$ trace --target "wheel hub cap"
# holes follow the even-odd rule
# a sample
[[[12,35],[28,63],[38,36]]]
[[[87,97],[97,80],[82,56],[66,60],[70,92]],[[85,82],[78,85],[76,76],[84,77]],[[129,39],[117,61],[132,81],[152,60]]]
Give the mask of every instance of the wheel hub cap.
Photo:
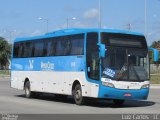
[[[77,90],[75,96],[77,100],[79,100],[81,96],[81,91],[79,90]]]

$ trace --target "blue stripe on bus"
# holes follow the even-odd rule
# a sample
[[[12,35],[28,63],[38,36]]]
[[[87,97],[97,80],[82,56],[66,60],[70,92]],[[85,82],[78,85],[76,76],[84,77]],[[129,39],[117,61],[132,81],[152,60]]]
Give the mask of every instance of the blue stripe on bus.
[[[85,59],[84,61],[84,56],[61,56],[57,57],[57,56],[55,57],[48,57],[42,58],[44,57],[36,58],[22,58],[14,59],[13,57],[12,62],[12,70],[15,71],[76,71],[74,72],[79,71],[85,71],[84,67],[85,65],[84,63]]]
[[[51,32],[41,36],[30,37],[26,38],[18,38],[14,41],[17,42],[21,41],[34,40],[48,38],[61,36],[70,35],[78,34],[82,33],[91,32],[101,32],[116,33],[128,34],[137,35],[144,36],[143,34],[136,32],[134,32],[123,30],[107,29],[91,29],[71,28],[72,29],[67,29],[56,31]]]

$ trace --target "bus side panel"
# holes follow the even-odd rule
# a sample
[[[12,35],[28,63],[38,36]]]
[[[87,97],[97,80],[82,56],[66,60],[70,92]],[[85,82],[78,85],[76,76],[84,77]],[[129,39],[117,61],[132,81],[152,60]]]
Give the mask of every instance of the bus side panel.
[[[17,89],[18,87],[18,78],[13,74],[15,74],[12,70],[11,73],[11,84],[10,82],[11,88],[13,88]]]
[[[83,96],[92,97],[98,97],[98,87],[96,83],[93,83],[86,80],[85,71],[84,58],[83,56],[77,57],[79,56],[73,56],[65,57],[67,56],[61,57],[55,57],[37,58],[33,58],[13,59],[12,62],[12,76],[11,87],[18,89],[23,90],[25,80],[27,77],[30,81],[31,89],[33,91],[54,93],[71,95],[72,93],[72,86],[75,80],[79,81],[82,87],[82,94]]]
[[[96,98],[98,98],[99,90],[99,84],[93,83],[91,83],[91,97]]]
[[[17,71],[11,71],[11,87],[16,89],[23,90],[24,83],[23,74],[21,72]]]
[[[91,88],[90,90],[91,85],[92,84],[88,83],[85,77],[85,72],[72,72],[71,74],[71,78],[72,80],[70,84],[74,85],[73,84],[75,80],[76,80],[80,82],[82,91],[82,95],[85,96],[90,96],[91,94],[90,95],[91,91]]]
[[[11,87],[14,88],[21,90],[23,90],[24,86],[25,79],[28,78],[30,82],[31,87],[31,91],[43,92],[50,93],[64,94],[68,95],[72,95],[72,86],[75,80],[77,80],[80,82],[82,89],[82,95],[88,97],[93,97],[97,98],[98,96],[98,89],[97,84],[88,82],[85,77],[85,72],[58,72],[40,71],[12,71],[12,74]]]
[[[62,80],[63,75],[57,72],[41,71],[16,71],[18,72],[14,72],[13,78],[15,78],[12,80],[17,82],[17,86],[14,87],[13,84],[11,87],[22,90],[24,85],[25,79],[28,78],[30,82],[31,87],[31,91],[44,92],[57,93],[61,93],[60,87],[61,88],[60,80]]]

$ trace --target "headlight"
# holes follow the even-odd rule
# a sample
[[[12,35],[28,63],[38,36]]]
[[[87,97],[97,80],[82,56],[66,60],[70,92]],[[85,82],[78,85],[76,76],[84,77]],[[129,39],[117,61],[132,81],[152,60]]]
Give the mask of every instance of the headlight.
[[[102,82],[102,85],[109,87],[110,87],[114,88],[115,86],[111,83],[106,82]]]
[[[148,84],[144,84],[146,85],[142,85],[141,89],[148,88],[149,88],[150,85]]]

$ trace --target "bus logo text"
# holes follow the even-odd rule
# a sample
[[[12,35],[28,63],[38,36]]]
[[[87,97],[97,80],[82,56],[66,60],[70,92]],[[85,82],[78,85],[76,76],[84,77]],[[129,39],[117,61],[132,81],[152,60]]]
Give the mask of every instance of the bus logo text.
[[[41,63],[41,69],[46,70],[54,70],[54,64],[49,62],[46,63],[42,62]]]
[[[33,69],[33,66],[34,60],[29,60],[29,68],[32,69]]]

